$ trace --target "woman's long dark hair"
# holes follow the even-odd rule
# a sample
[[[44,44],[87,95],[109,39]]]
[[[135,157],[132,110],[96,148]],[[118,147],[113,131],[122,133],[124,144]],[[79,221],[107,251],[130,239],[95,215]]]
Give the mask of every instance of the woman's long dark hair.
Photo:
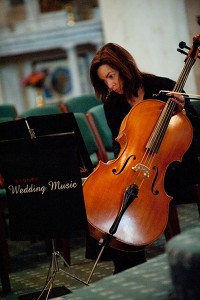
[[[98,68],[102,65],[106,64],[114,69],[119,71],[119,76],[123,83],[123,89],[126,99],[130,99],[133,96],[138,96],[138,92],[139,88],[143,86],[142,72],[138,68],[136,63],[134,59],[130,53],[122,47],[116,44],[112,43],[107,43],[97,52],[93,59],[91,63],[90,72],[90,78],[95,91],[96,96],[104,101],[107,99],[108,93],[108,88],[104,82],[98,77],[97,72]]]

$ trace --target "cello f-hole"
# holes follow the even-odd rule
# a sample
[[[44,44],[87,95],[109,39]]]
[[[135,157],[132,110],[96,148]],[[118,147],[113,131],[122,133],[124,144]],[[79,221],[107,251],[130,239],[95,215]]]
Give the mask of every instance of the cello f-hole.
[[[133,158],[134,161],[136,158],[136,156],[134,155],[130,155],[127,159],[119,172],[118,173],[116,168],[112,169],[112,173],[115,175],[118,175],[123,171],[127,164],[130,159]]]
[[[153,168],[153,170],[156,170],[156,172],[152,185],[152,192],[154,195],[158,195],[159,193],[159,191],[158,190],[154,190],[155,183],[157,179],[158,175],[158,169],[155,165]]]

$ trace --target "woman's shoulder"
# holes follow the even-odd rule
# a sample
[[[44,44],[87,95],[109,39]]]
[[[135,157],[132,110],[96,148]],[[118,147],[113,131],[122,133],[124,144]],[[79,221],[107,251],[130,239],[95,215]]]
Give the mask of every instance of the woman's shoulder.
[[[169,78],[155,75],[149,74],[144,74],[143,80],[144,84],[145,96],[144,98],[150,98],[154,95],[152,94],[158,94],[160,90],[167,90],[172,91],[175,85],[175,81]]]
[[[153,83],[151,82],[163,85],[169,84],[167,85],[173,85],[174,87],[175,81],[167,77],[159,76],[157,75],[144,73],[143,76],[144,84],[147,83],[145,84],[151,83],[149,84]]]

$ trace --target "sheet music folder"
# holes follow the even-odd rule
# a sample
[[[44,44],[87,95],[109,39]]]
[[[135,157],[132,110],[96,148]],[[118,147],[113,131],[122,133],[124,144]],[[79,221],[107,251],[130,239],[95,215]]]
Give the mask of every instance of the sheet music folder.
[[[8,201],[9,213],[9,224],[11,240],[26,240],[33,236],[39,239],[47,238],[68,237],[74,234],[81,229],[86,228],[86,216],[83,197],[80,167],[80,145],[84,148],[84,144],[77,137],[77,129],[73,114],[65,115],[58,115],[34,117],[27,118],[29,126],[33,128],[37,137],[32,139],[27,129],[24,125],[24,119],[4,123],[0,124],[0,163],[1,171],[5,180]],[[64,122],[68,119],[68,125]],[[7,129],[7,135],[4,130]]]

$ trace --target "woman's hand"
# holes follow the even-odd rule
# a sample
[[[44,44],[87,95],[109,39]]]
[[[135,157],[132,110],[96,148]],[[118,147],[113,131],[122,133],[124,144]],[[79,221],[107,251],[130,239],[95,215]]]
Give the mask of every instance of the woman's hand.
[[[178,94],[174,92],[175,93],[168,93],[167,96],[169,96],[173,102],[175,102],[178,106],[178,110],[177,108],[176,112],[180,112],[184,110],[185,104],[185,99],[183,95],[179,94]]]

